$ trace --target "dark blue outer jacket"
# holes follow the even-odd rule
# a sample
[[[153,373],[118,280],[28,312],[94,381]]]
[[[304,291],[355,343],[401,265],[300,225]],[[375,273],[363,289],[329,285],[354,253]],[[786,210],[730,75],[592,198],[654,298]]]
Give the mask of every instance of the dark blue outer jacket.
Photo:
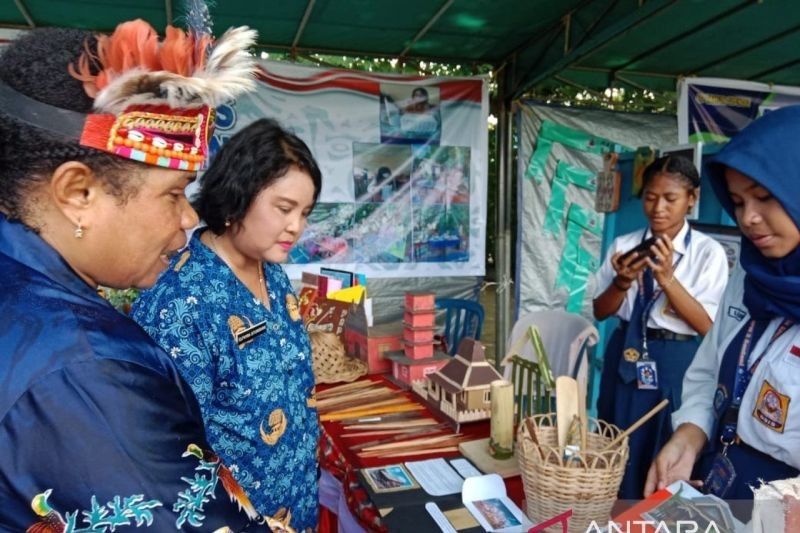
[[[0,215],[0,450],[0,531],[105,531],[143,529],[151,531],[214,531],[225,526],[237,531],[255,527],[224,492],[216,457],[205,454],[202,460],[186,450],[208,450],[200,410],[191,389],[182,379],[170,358],[133,321],[116,311],[69,268],[56,251],[31,230]],[[41,523],[49,520],[55,528],[42,530]]]

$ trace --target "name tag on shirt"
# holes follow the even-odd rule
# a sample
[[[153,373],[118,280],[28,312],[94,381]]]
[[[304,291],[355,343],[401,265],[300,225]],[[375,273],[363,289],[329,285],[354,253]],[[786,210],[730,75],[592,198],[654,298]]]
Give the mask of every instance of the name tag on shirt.
[[[727,313],[729,317],[733,318],[738,321],[742,321],[746,316],[747,314],[745,310],[733,306],[729,306]]]
[[[237,344],[241,347],[242,346],[256,337],[262,334],[266,331],[266,320],[249,327],[236,331],[235,335]]]

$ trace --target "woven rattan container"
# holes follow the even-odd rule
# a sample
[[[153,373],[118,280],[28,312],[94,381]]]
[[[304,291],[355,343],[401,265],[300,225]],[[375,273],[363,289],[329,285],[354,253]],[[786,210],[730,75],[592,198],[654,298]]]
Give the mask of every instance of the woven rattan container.
[[[367,367],[364,362],[347,356],[342,342],[336,334],[317,330],[308,332],[312,348],[313,368],[316,383],[350,382],[367,373]]]
[[[619,428],[600,420],[590,419],[586,450],[582,450],[571,459],[565,459],[564,448],[558,448],[556,415],[551,413],[529,417],[530,423],[521,423],[517,435],[517,453],[526,501],[527,514],[534,524],[538,524],[570,510],[574,513],[569,520],[569,532],[585,532],[593,520],[602,527],[607,524],[612,506],[615,501],[628,458],[628,437],[610,449],[601,452],[621,432]],[[529,424],[535,429],[537,444],[532,440],[528,428]],[[557,524],[546,531],[562,532],[561,525]]]

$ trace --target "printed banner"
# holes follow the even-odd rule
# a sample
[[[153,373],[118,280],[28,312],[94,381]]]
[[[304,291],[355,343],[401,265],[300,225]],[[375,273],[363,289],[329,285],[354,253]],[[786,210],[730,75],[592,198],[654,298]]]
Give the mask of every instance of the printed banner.
[[[755,119],[772,110],[788,105],[800,104],[800,88],[745,81],[710,78],[687,78],[679,81],[678,124],[680,143],[696,142],[715,143],[725,142]]]
[[[215,150],[237,131],[259,117],[273,117],[304,140],[312,150],[323,172],[323,188],[305,233],[292,252],[286,270],[295,279],[312,264],[333,264],[337,268],[360,271],[371,277],[480,276],[484,274],[487,181],[488,97],[487,78],[427,78],[312,68],[288,63],[261,62],[257,92],[220,110],[214,142]]]

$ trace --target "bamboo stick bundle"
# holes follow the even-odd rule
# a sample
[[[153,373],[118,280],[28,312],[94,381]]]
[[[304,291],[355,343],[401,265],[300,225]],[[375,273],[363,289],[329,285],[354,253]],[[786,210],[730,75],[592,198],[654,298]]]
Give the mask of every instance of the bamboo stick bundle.
[[[426,454],[427,453],[436,453],[443,448],[457,448],[460,443],[468,440],[468,437],[461,435],[450,435],[445,439],[437,440],[415,445],[409,445],[405,442],[400,446],[375,450],[363,450],[355,454],[361,458],[379,458],[397,456]]]
[[[348,430],[371,430],[394,429],[400,429],[412,427],[429,426],[439,424],[436,420],[429,418],[416,417],[410,419],[405,422],[392,422],[369,424],[348,424],[344,423],[344,428]],[[415,415],[418,413],[402,413]]]
[[[369,448],[399,441],[412,442],[407,439],[421,437],[427,435],[432,435],[450,428],[445,424],[441,424],[433,427],[424,427],[420,429],[415,429],[409,432],[408,431],[401,434],[386,438],[358,444],[350,447],[350,451],[358,451]]]
[[[328,398],[328,397],[356,390],[380,385],[380,383],[375,381],[366,380],[362,381],[358,381],[329,388],[323,391],[315,393],[318,400]]]
[[[383,416],[367,417],[342,423],[344,426],[361,425],[372,427],[377,424],[390,423],[402,423],[420,419],[422,418],[415,413],[399,413],[395,414],[391,414]]]
[[[411,403],[409,399],[403,397],[399,398],[393,398],[376,401],[372,401],[365,403],[338,409],[330,410],[321,414],[348,414],[370,408]]]
[[[455,436],[452,434],[445,435],[431,436],[420,437],[408,440],[402,440],[379,444],[376,444],[357,448],[363,452],[379,451],[402,448],[409,448],[435,444],[452,439]]]
[[[393,428],[380,430],[364,431],[349,433],[342,433],[340,437],[347,438],[351,438],[371,436],[413,433],[419,430],[419,427],[412,427],[410,428]],[[445,424],[434,425],[436,426],[449,427]]]
[[[320,400],[318,399],[317,404],[320,405],[325,406],[338,403],[359,400],[357,399],[383,394],[392,395],[390,394],[398,395],[398,391],[395,391],[387,387],[376,387],[372,388],[355,391],[330,397]]]
[[[388,387],[382,386],[375,386],[377,387],[372,387],[343,392],[343,393],[325,397],[321,399],[317,398],[318,402],[323,404],[332,403],[350,398],[353,398],[365,395],[374,394],[380,392],[390,392],[393,390]]]
[[[420,450],[404,451],[395,451],[387,453],[368,454],[360,453],[356,455],[361,458],[387,458],[435,454],[439,454],[455,452],[459,450],[458,446],[445,446],[445,447],[421,449]]]
[[[317,406],[318,412],[328,412],[343,407],[353,407],[374,401],[393,399],[400,398],[405,398],[405,396],[400,396],[388,390],[385,392],[379,391],[354,398],[343,398],[336,401],[331,401],[321,405],[318,401]]]
[[[335,421],[339,421],[347,419],[352,419],[375,415],[423,410],[425,408],[417,403],[408,402],[407,404],[394,405],[379,407],[369,408],[344,414],[338,413],[332,413],[320,416],[321,422]]]

